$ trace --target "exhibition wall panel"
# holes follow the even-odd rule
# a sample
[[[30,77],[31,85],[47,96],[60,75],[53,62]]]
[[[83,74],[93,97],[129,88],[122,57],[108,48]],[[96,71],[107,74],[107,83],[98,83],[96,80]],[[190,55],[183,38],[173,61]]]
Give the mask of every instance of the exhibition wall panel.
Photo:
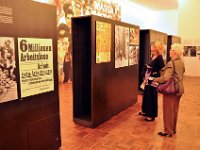
[[[138,69],[139,39],[139,26],[129,24],[97,16],[91,15],[92,16],[76,17],[72,19],[72,26],[73,66],[73,94],[74,122],[90,127],[95,127],[109,118],[133,104],[137,101]]]
[[[61,144],[60,133],[59,101],[58,90],[57,56],[57,45],[56,22],[56,7],[36,2],[21,0],[14,2],[10,0],[5,1],[0,1],[0,29],[0,63],[1,61],[0,68],[0,113],[1,115],[0,120],[1,124],[0,133],[1,133],[0,140],[0,149],[5,150],[17,149],[24,150],[42,150],[46,149],[51,150],[57,150]]]

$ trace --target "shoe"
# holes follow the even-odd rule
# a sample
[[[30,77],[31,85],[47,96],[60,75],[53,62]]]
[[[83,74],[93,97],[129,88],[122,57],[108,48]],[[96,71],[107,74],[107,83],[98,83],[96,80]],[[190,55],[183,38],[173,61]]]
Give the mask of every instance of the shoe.
[[[155,120],[155,118],[146,118],[144,119],[146,122],[150,122]]]
[[[138,115],[146,116],[146,113],[141,112],[140,111]]]
[[[167,137],[171,137],[173,136],[164,132],[158,132],[158,135]]]

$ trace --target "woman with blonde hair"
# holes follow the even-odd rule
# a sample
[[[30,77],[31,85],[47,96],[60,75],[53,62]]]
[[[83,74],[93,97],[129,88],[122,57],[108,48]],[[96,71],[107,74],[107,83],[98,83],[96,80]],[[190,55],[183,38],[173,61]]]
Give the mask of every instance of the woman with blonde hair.
[[[164,61],[162,55],[161,55],[164,50],[164,46],[162,42],[160,41],[154,41],[156,42],[151,43],[151,59],[150,63],[146,65],[146,76],[148,73],[148,78],[144,88],[142,106],[142,110],[143,111],[139,112],[139,115],[147,116],[145,117],[145,121],[155,121],[153,120],[157,117],[158,111],[158,104],[157,100],[158,98],[158,94],[156,88],[150,83],[152,83],[152,79],[160,76],[160,71],[164,66]]]
[[[178,92],[175,94],[171,94],[169,95],[163,94],[163,116],[164,126],[164,130],[165,131],[157,133],[161,136],[166,136],[170,137],[174,134],[176,133],[176,128],[178,112],[180,99],[183,93],[184,93],[183,80],[183,75],[185,71],[185,68],[184,63],[181,59],[181,54],[182,56],[183,49],[181,45],[177,43],[175,43],[171,45],[170,54],[171,61],[169,61],[166,65],[166,66],[161,69],[161,76],[157,78],[154,79],[153,83],[160,83],[158,84],[164,83],[170,80],[170,78],[174,77],[178,87]]]

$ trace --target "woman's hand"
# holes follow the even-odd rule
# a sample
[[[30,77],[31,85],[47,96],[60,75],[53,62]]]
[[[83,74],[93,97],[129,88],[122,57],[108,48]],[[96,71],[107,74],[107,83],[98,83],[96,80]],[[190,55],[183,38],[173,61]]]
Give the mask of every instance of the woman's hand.
[[[152,67],[146,64],[147,69],[153,68]]]
[[[156,87],[160,84],[159,83],[155,81],[155,77],[154,80],[152,82],[152,86]]]

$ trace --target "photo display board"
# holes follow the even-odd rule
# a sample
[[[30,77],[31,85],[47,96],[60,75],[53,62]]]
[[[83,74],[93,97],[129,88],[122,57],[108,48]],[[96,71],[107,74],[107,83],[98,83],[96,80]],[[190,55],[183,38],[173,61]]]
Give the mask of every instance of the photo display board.
[[[110,62],[111,60],[111,24],[103,22],[97,21],[96,22],[96,63]]]
[[[73,120],[74,122],[85,126],[94,128],[95,127],[136,102],[138,93],[137,89],[138,85],[139,65],[138,64],[136,47],[139,47],[139,26],[129,24],[93,15],[88,16],[76,17],[72,18],[72,35],[73,39],[72,43],[73,53],[73,87]],[[109,59],[103,55],[102,59],[97,59],[99,55],[98,52],[105,52],[110,54]],[[130,39],[130,27],[133,32]],[[129,56],[132,57],[129,63]],[[131,44],[129,43],[131,38]]]
[[[53,65],[53,52],[52,39],[29,38],[28,38],[18,38],[18,46],[19,64],[19,68],[21,91],[21,98],[29,96],[46,92],[52,91],[54,90],[54,86]]]
[[[59,96],[58,83],[57,57],[58,59],[57,42],[57,20],[56,7],[42,3],[26,0],[19,0],[15,1],[11,0],[0,0],[0,112],[1,116],[0,120],[1,124],[0,133],[0,149],[9,150],[19,149],[20,150],[57,150],[61,146],[60,123]]]

